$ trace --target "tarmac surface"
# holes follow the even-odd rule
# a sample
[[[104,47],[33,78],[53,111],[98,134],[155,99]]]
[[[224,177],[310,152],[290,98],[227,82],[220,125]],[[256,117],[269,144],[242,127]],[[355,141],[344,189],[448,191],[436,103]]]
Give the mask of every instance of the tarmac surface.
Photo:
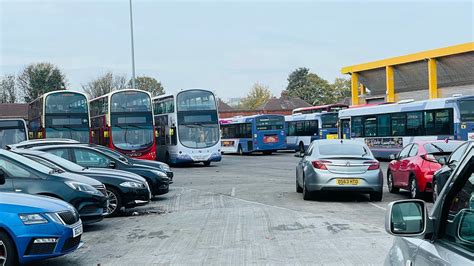
[[[408,193],[391,194],[384,188],[383,202],[370,202],[368,195],[345,193],[331,193],[312,201],[304,201],[301,194],[295,192],[295,167],[299,159],[291,153],[277,153],[272,155],[224,155],[222,162],[206,167],[199,165],[173,168],[175,180],[168,194],[158,197],[149,205],[128,211],[121,217],[109,218],[100,223],[87,227],[83,236],[84,246],[72,254],[43,262],[44,265],[90,265],[191,264],[222,265],[239,264],[330,264],[335,265],[350,264],[382,264],[392,243],[392,237],[384,231],[385,208],[390,201],[408,198]],[[385,174],[388,163],[381,162]]]

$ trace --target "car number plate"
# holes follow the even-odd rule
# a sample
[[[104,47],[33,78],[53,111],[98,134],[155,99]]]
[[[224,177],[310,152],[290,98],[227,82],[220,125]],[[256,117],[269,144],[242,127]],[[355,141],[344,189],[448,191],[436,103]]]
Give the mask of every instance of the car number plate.
[[[83,232],[83,228],[82,223],[72,229],[73,231],[73,238],[74,238],[82,234]]]
[[[336,184],[339,185],[358,185],[359,183],[359,179],[348,178],[346,179],[336,179]]]

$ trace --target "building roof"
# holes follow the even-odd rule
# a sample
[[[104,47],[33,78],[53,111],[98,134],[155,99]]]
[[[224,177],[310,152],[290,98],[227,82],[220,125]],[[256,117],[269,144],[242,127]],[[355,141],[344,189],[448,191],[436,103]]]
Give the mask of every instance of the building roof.
[[[28,119],[28,104],[26,103],[0,103],[0,118],[19,118]]]
[[[221,111],[230,111],[234,110],[233,108],[224,102],[219,98],[218,101],[218,110]]]
[[[305,101],[297,97],[291,97],[284,91],[283,91],[280,98],[278,98],[274,97],[270,99],[265,103],[258,107],[257,110],[267,110],[271,111],[282,110],[292,110],[298,108],[305,107],[309,107],[313,106],[311,105]]]

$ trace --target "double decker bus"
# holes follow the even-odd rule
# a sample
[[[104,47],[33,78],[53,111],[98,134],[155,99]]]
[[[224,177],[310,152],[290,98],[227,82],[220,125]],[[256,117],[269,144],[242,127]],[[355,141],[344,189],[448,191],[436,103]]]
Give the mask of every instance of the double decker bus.
[[[221,161],[219,125],[218,120],[217,102],[213,92],[203,89],[187,89],[182,90],[175,94],[158,96],[153,99],[156,130],[157,148],[158,158],[167,163],[173,164],[196,163],[202,162],[205,166],[209,166],[213,162]]]
[[[6,148],[6,145],[16,144],[22,141],[28,140],[28,131],[26,123],[24,119],[12,118],[8,118],[4,119],[0,119],[0,149]]]
[[[90,142],[108,147],[135,158],[152,160],[156,160],[156,147],[155,143],[151,94],[145,91],[129,89],[114,91],[90,101],[91,115],[91,138]]]
[[[29,135],[30,139],[53,138],[64,138],[76,140],[82,143],[89,143],[90,134],[89,131],[90,127],[89,120],[89,110],[87,97],[84,93],[66,90],[59,90],[46,93],[30,103],[28,107],[28,121]]]
[[[306,150],[313,140],[318,139],[336,139],[338,136],[338,129],[337,125],[338,121],[338,113],[332,112],[328,113],[296,114],[285,116],[285,125],[287,144],[287,149],[303,152]]]
[[[279,150],[283,150],[287,148],[286,142],[285,123],[285,119],[283,115],[271,115],[264,114],[260,115],[256,115],[243,117],[237,117],[221,122],[222,138],[222,152],[244,154],[254,152],[262,152],[265,154],[270,154],[275,151]]]
[[[337,103],[338,104],[332,104],[317,106],[316,106],[297,108],[292,111],[292,114],[309,114],[313,113],[332,112],[337,112],[344,109],[349,108],[349,106],[345,104],[341,104]]]
[[[444,139],[448,138],[458,140],[474,140],[474,96],[462,96],[447,98],[435,99],[420,101],[405,100],[397,103],[366,107],[346,109],[339,111],[339,119],[340,131],[346,136],[358,140],[363,141],[369,146],[376,157],[383,158],[389,158],[390,154],[398,153],[404,146],[414,141],[420,141]]]

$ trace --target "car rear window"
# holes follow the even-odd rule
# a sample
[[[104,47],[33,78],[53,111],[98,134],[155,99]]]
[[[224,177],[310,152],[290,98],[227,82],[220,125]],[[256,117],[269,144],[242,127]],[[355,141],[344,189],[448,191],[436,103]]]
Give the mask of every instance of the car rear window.
[[[328,155],[332,156],[341,155],[347,156],[348,155],[352,156],[356,155],[357,156],[361,156],[370,155],[370,151],[368,149],[361,145],[355,144],[346,144],[336,143],[334,144],[328,144],[318,145],[319,149],[319,153],[322,155]]]
[[[424,147],[427,153],[431,154],[434,153],[452,153],[456,148],[460,146],[464,142],[452,141],[447,143],[445,142],[440,142],[430,143],[424,144]]]

